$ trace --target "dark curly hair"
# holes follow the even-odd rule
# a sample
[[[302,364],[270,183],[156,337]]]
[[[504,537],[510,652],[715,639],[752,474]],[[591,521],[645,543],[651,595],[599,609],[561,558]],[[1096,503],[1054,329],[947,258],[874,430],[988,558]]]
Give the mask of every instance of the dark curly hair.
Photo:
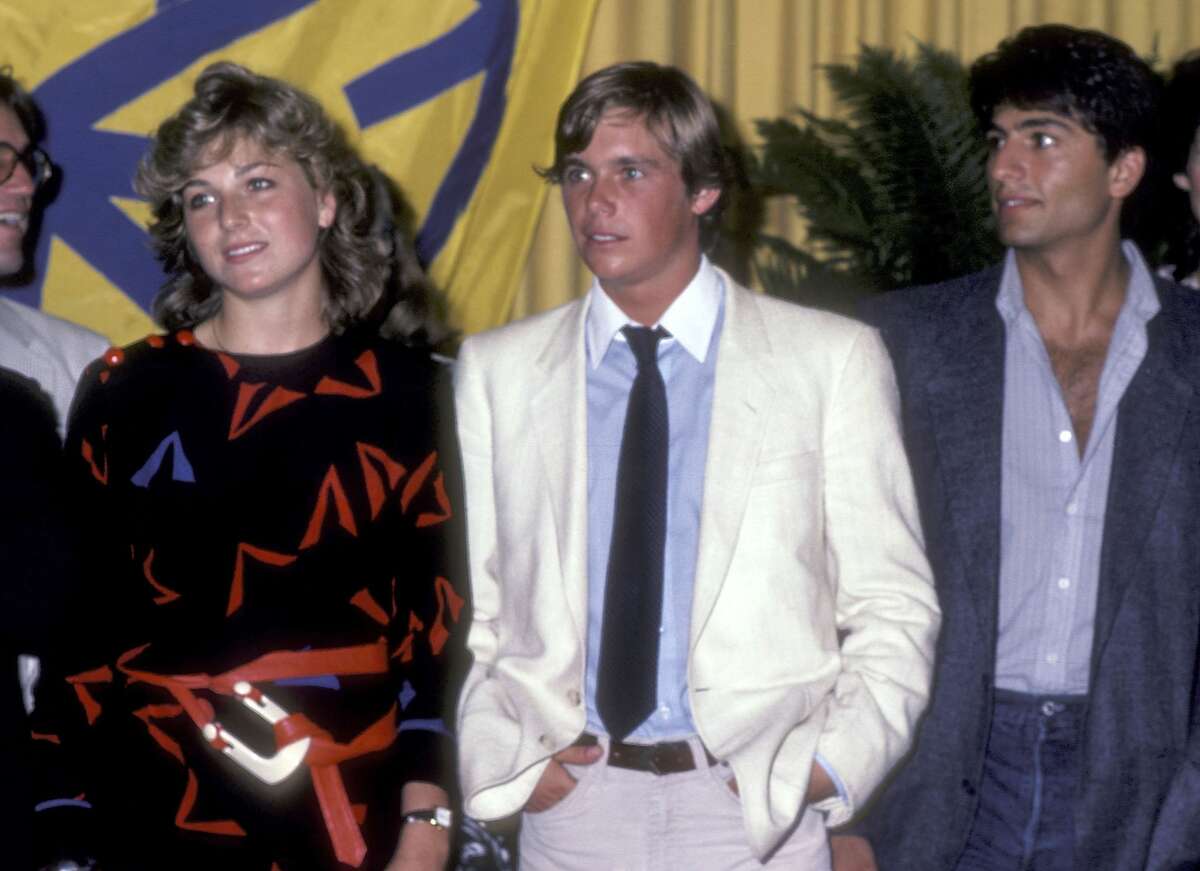
[[[36,144],[45,137],[45,123],[41,112],[30,95],[15,78],[11,66],[0,66],[0,103],[12,110],[16,115],[30,141]]]
[[[1013,37],[1002,41],[996,50],[977,59],[970,69],[969,78],[971,107],[981,130],[989,130],[996,108],[1006,105],[1021,109],[1044,109],[1073,118],[1099,139],[1109,162],[1133,146],[1148,150],[1153,137],[1160,83],[1148,64],[1126,44],[1102,32],[1057,24],[1024,28]]]
[[[1185,172],[1195,143],[1200,132],[1200,51],[1194,51],[1178,61],[1173,68],[1164,99],[1163,124],[1164,142],[1162,152],[1165,171],[1169,174]],[[1192,211],[1190,197],[1172,187],[1166,194],[1169,198],[1169,218],[1166,223],[1168,240],[1165,260],[1173,265],[1175,279],[1181,280],[1197,272],[1200,267],[1200,224],[1197,217]]]
[[[227,61],[207,66],[195,83],[194,96],[175,114],[161,124],[137,170],[134,189],[149,202],[154,217],[149,229],[153,246],[169,277],[153,303],[154,317],[167,329],[192,328],[220,311],[222,295],[196,259],[188,243],[181,190],[201,163],[225,158],[241,140],[251,140],[269,152],[284,154],[299,164],[314,189],[332,191],[338,205],[334,224],[320,233],[319,258],[327,292],[322,311],[331,330],[338,334],[355,325],[374,324],[384,334],[415,342],[436,342],[445,335],[432,312],[429,287],[408,239],[395,227],[395,204],[380,173],[365,165],[315,99],[288,83],[256,73]]]
[[[617,63],[590,74],[579,83],[561,107],[556,125],[554,162],[550,167],[538,170],[539,174],[556,184],[561,183],[568,159],[587,148],[603,115],[610,109],[623,110],[641,118],[662,148],[679,162],[686,189],[692,195],[705,188],[716,188],[723,193],[700,218],[702,236],[707,243],[713,238],[733,179],[733,165],[722,143],[718,121],[710,100],[687,74],[677,68],[646,61]]]

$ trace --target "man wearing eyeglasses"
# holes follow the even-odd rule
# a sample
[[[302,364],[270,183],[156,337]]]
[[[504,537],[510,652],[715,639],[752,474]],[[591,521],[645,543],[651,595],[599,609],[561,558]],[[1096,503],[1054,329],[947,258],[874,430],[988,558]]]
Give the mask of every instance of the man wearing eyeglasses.
[[[0,286],[13,286],[22,279],[26,250],[26,236],[34,209],[39,203],[38,192],[51,177],[53,169],[48,158],[36,144],[45,130],[42,116],[28,93],[18,84],[7,69],[0,69]],[[101,336],[78,325],[54,317],[0,295],[0,367],[11,369],[37,382],[53,402],[60,436],[64,433],[71,400],[82,369],[107,349],[109,343]]]
[[[8,384],[33,389],[35,381],[51,403],[59,437],[64,434],[71,400],[83,368],[107,349],[108,340],[91,331],[0,295],[0,444],[7,464],[0,478],[7,504],[15,509],[23,524],[15,527],[6,520],[0,527],[2,601],[31,603],[25,593],[31,589],[49,592],[46,580],[60,576],[52,561],[66,557],[66,548],[38,506],[53,506],[58,492],[52,479],[58,470],[48,449],[31,450],[43,420],[28,410],[38,406],[31,394],[12,399],[19,391]],[[27,233],[40,190],[54,171],[47,156],[35,145],[45,131],[42,116],[30,97],[5,68],[0,68],[0,288],[16,286],[23,277]],[[11,785],[0,816],[13,822],[7,832],[0,831],[7,860],[24,863],[23,828],[27,830],[27,812],[21,808],[20,773],[12,768],[25,752],[12,740],[2,742],[12,752],[0,769],[9,772]],[[9,619],[0,631],[0,671],[16,651],[29,650],[45,621],[35,618],[30,607],[5,607]],[[28,734],[29,729],[19,718],[20,706],[15,685],[12,698],[0,692],[0,735]],[[25,711],[32,709],[32,692],[39,662],[31,656],[20,656],[19,675]],[[20,584],[25,569],[40,581],[26,585]],[[13,370],[30,381],[19,380],[3,370]]]

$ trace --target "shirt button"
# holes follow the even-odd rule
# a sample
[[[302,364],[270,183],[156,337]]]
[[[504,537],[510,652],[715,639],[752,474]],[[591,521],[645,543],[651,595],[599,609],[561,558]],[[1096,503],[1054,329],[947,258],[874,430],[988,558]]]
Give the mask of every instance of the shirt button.
[[[668,718],[671,713],[671,709],[666,705],[662,705],[659,709],[659,715],[664,719]]]
[[[575,689],[572,689],[567,692],[567,699],[572,706],[578,706],[581,701],[581,695],[579,691]]]
[[[1076,503],[1072,502],[1067,505],[1065,510],[1067,515],[1073,516],[1078,512],[1078,507]]]
[[[1046,662],[1050,664],[1055,664],[1058,660],[1058,654],[1054,653],[1051,653],[1046,656]]]
[[[1066,590],[1070,587],[1071,583],[1070,579],[1065,577],[1058,578],[1057,586],[1062,590]]]
[[[555,743],[552,737],[548,734],[544,734],[539,737],[540,744],[545,748],[551,750],[555,750]]]
[[[1065,444],[1072,441],[1073,436],[1072,431],[1064,429],[1059,432],[1058,437],[1060,442]]]

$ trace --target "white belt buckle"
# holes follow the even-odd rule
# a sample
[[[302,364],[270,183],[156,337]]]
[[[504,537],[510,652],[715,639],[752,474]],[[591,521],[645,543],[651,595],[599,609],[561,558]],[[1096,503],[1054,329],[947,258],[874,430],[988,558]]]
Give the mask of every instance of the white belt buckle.
[[[206,740],[213,744],[222,743],[221,752],[258,779],[270,785],[278,784],[295,772],[303,763],[311,742],[311,737],[305,737],[279,748],[274,755],[268,757],[260,756],[217,722],[213,721],[204,725],[201,730]],[[263,693],[257,692],[258,699],[253,697],[254,689],[247,681],[238,681],[232,688],[245,706],[269,723],[274,724],[288,717],[288,712],[272,701]]]

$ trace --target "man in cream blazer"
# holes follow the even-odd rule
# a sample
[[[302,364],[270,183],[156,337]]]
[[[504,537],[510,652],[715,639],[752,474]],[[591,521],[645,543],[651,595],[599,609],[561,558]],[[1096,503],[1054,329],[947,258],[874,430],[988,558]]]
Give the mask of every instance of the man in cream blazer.
[[[678,70],[637,62],[604,69],[585,79],[562,107],[551,179],[560,183],[575,242],[597,280],[586,298],[464,342],[458,365],[457,413],[465,467],[474,615],[468,641],[474,658],[457,714],[465,811],[486,820],[524,812],[520,848],[525,868],[828,868],[826,828],[849,820],[906,750],[927,696],[938,613],[901,440],[893,372],[876,332],[857,323],[753,294],[710,265],[701,252],[701,226],[714,219],[725,176],[715,120],[705,96]],[[596,691],[612,611],[604,596],[611,532],[616,454],[634,370],[626,325],[664,327],[657,354],[669,409],[670,467],[657,663],[643,663],[657,678],[656,708],[627,735],[612,735]]]

